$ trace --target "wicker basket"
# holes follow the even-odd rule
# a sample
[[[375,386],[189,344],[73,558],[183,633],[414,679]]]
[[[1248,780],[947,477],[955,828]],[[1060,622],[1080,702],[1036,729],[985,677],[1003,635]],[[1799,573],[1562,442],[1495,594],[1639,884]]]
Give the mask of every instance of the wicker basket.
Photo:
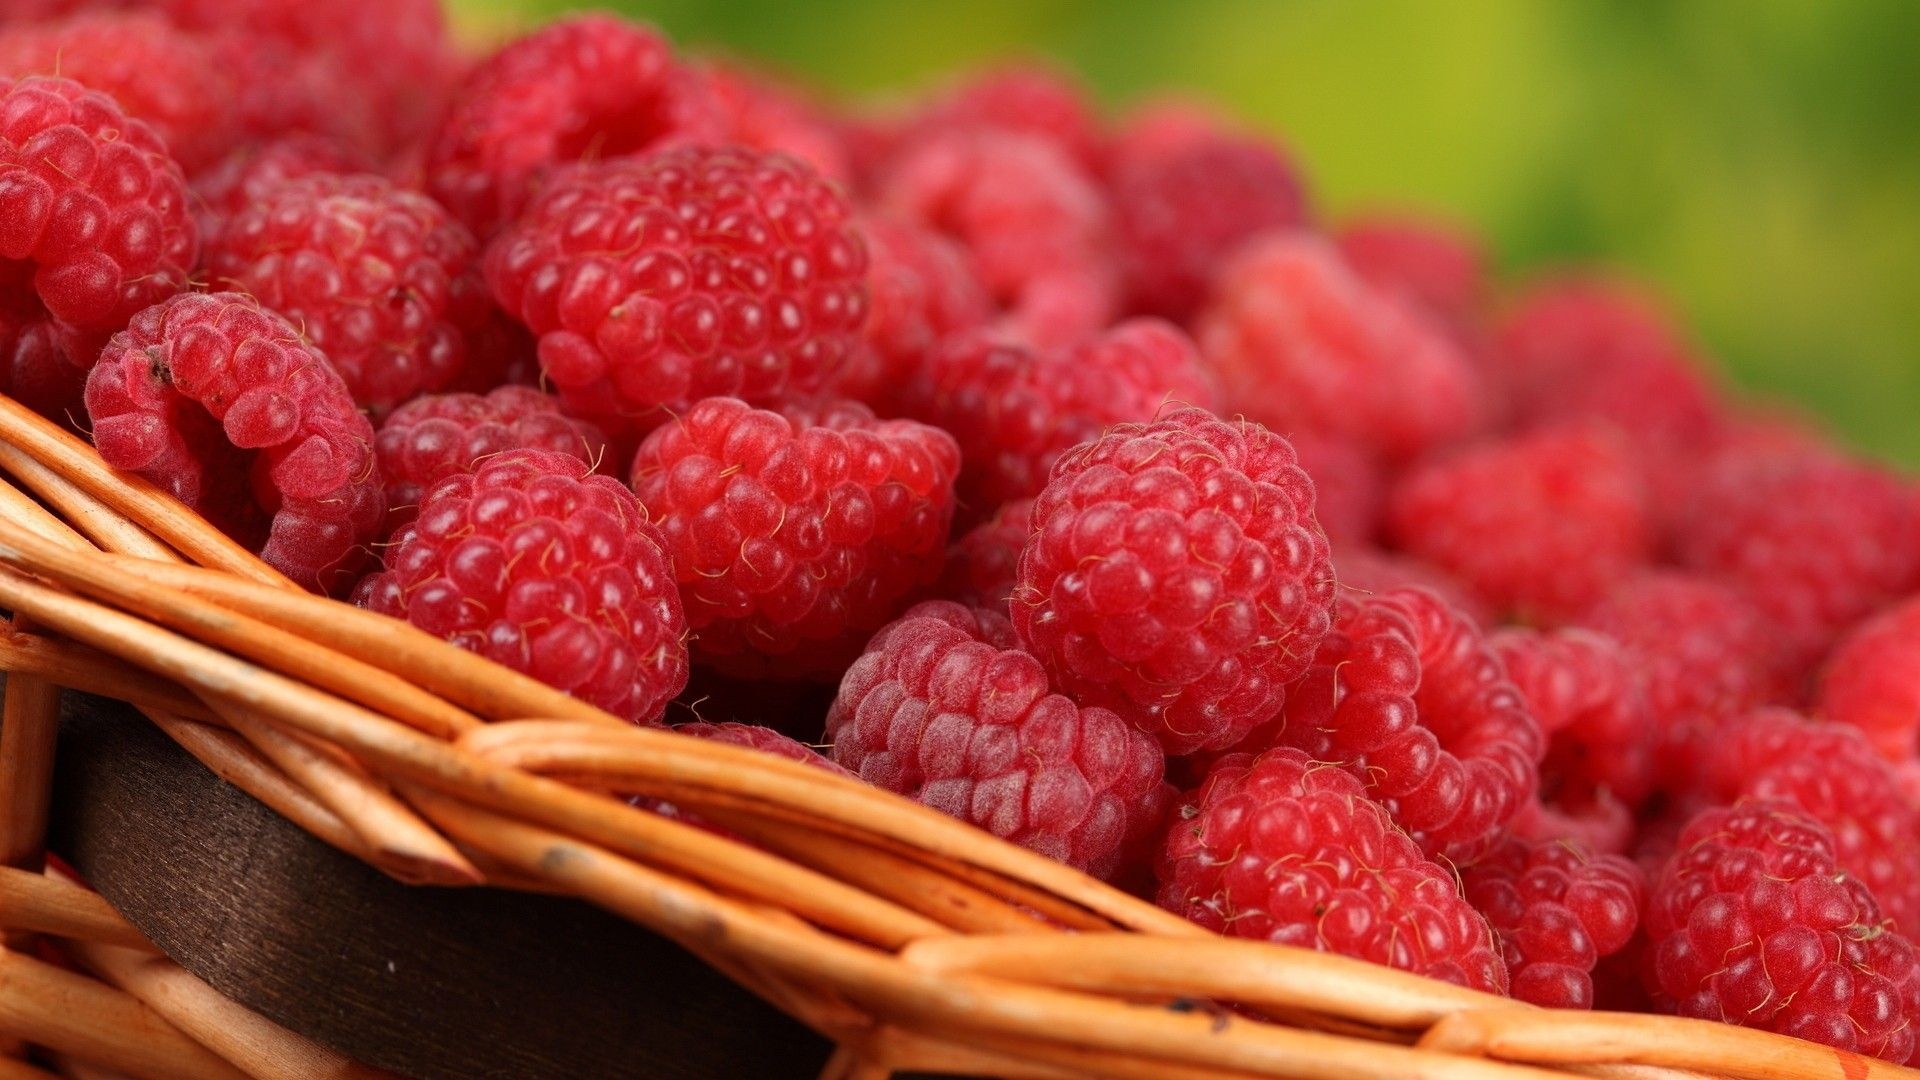
[[[914,803],[799,763],[622,722],[559,692],[386,618],[304,593],[152,486],[105,466],[87,445],[12,401],[0,403],[0,601],[15,623],[0,640],[0,670],[8,671],[0,754],[0,931],[57,936],[97,980],[0,948],[0,1080],[47,1074],[4,1053],[25,1045],[138,1078],[353,1077],[381,1075],[246,1011],[163,957],[99,896],[41,866],[59,686],[127,700],[207,766],[317,837],[406,882],[541,890],[576,895],[665,936],[839,1045],[825,1077],[866,1080],[908,1070],[1016,1078],[1182,1080],[1727,1076],[1754,1080],[1920,1078],[1919,1072],[1801,1041],[1707,1022],[1644,1015],[1545,1010],[1350,959],[1265,943],[1217,938],[1141,900]],[[736,839],[632,808],[609,791],[657,795],[725,827]]]

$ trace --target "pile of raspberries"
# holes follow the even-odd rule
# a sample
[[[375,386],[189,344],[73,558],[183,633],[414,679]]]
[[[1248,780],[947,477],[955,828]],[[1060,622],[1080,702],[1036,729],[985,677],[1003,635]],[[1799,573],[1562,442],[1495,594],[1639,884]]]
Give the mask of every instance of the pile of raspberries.
[[[1151,102],[1110,118],[1068,76],[1028,65],[975,71],[887,111],[842,107],[738,62],[687,55],[648,25],[583,14],[476,53],[450,37],[435,0],[248,1],[49,0],[0,16],[0,390],[89,435],[110,464],[148,476],[301,584],[406,621],[642,725],[670,725],[851,774],[1141,894],[1215,932],[1343,953],[1543,1005],[1663,1011],[1782,1032],[1902,1063],[1920,1053],[1920,493],[1909,478],[1850,452],[1803,417],[1734,400],[1658,299],[1619,275],[1576,267],[1513,286],[1493,280],[1471,233],[1415,213],[1329,218],[1286,148],[1199,107]]]

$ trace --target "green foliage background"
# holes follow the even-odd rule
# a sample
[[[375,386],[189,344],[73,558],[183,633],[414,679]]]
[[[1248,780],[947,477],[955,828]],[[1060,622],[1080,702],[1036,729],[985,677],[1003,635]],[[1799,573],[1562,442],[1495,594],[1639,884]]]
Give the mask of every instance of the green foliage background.
[[[962,65],[1013,53],[1051,57],[1077,70],[1109,105],[1164,90],[1208,97],[1288,142],[1306,162],[1320,205],[1334,215],[1369,206],[1410,206],[1448,213],[1479,228],[1506,273],[1572,259],[1604,259],[1663,289],[1733,380],[1757,393],[1789,398],[1823,414],[1856,443],[1920,465],[1920,54],[1920,4],[1905,0],[1692,0],[1669,4],[1620,0],[1105,0],[617,0],[612,5],[659,24],[683,44],[759,58],[840,95],[860,96],[919,87]],[[453,0],[465,30],[481,37],[577,5],[550,0]]]

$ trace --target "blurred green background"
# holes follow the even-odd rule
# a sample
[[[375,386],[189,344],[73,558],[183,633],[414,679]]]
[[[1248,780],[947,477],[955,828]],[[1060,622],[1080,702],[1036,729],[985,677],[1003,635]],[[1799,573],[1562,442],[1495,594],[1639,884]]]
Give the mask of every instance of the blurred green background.
[[[1210,99],[1289,144],[1306,164],[1320,207],[1335,216],[1366,207],[1404,206],[1447,213],[1479,230],[1505,274],[1568,260],[1605,260],[1656,284],[1735,382],[1757,393],[1793,399],[1824,415],[1855,443],[1920,465],[1920,136],[1920,4],[1909,0],[1703,0],[1666,4],[1603,0],[1193,0],[1180,4],[1139,0],[634,0],[607,4],[660,24],[681,44],[757,58],[849,98],[925,86],[958,67],[1012,53],[1050,57],[1079,72],[1102,101],[1114,107],[1153,91],[1182,91]],[[466,31],[479,38],[578,5],[543,0],[451,0]]]

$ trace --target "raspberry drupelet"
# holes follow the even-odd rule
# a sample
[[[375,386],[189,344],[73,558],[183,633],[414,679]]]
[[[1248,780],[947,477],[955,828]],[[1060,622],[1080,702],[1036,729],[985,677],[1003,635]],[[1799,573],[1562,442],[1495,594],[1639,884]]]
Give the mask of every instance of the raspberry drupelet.
[[[600,422],[612,436],[657,417],[659,406],[682,408],[707,396],[736,396],[759,405],[818,392],[856,351],[867,314],[864,247],[850,223],[851,205],[837,188],[794,159],[737,148],[688,148],[570,167],[552,176],[520,220],[493,242],[486,255],[486,277],[501,305],[536,334],[542,371],[572,411]]]
[[[1649,988],[1661,1010],[1790,1035],[1903,1064],[1913,1059],[1920,1016],[1920,970],[1908,938],[1883,926],[1880,908],[1857,879],[1836,865],[1833,839],[1824,828],[1791,806],[1764,801],[1703,811],[1684,827],[1676,851],[1653,884],[1644,920],[1650,941]]]
[[[880,420],[857,402],[793,404],[778,412],[755,409],[736,398],[703,400],[646,438],[633,461],[633,489],[666,538],[694,637],[695,658],[706,665],[744,678],[837,678],[874,630],[888,622],[915,593],[932,585],[940,575],[954,505],[953,484],[959,469],[959,450],[944,432],[910,420]]]
[[[1003,504],[989,519],[960,536],[950,547],[945,571],[938,591],[941,598],[972,606],[1005,612],[1017,587],[1020,557],[1031,537],[1033,499],[1016,499]]]
[[[434,201],[375,175],[323,175],[288,180],[263,192],[250,205],[226,219],[218,233],[208,237],[205,266],[215,284],[247,291],[294,322],[342,375],[357,403],[377,417],[419,394],[443,389],[455,381],[468,363],[473,336],[494,314],[478,265],[478,246],[470,233]]]
[[[1277,748],[1256,756],[1234,754],[1221,760],[1175,813],[1159,858],[1159,904],[1217,933],[1305,947],[1379,963],[1480,990],[1505,994],[1509,980],[1489,925],[1459,894],[1451,871],[1430,860],[1348,772],[1313,760],[1295,748]]]
[[[182,294],[142,312],[107,344],[86,383],[85,400],[95,445],[108,464],[142,473],[260,555],[265,561],[308,589],[335,592],[350,584],[379,530],[384,508],[383,489],[373,450],[373,431],[326,358],[303,340],[292,325],[243,294]]]
[[[1006,839],[1100,877],[1113,877],[1127,861],[1138,859],[1157,832],[1173,793],[1163,778],[1165,759],[1156,742],[1102,707],[1081,707],[1052,689],[1039,663],[1018,648],[1003,615],[943,601],[919,604],[874,636],[866,651],[846,672],[826,723],[834,759],[868,782],[927,804]]]
[[[1910,599],[1852,628],[1825,660],[1816,699],[1816,711],[1827,720],[1859,728],[1882,755],[1895,762],[1914,761],[1920,754],[1920,598]]]
[[[1217,395],[1189,337],[1171,324],[1155,319],[1128,320],[1070,348],[1039,350],[1002,342],[985,333],[957,336],[933,351],[903,387],[901,404],[907,414],[950,432],[961,447],[964,463],[959,488],[964,520],[978,521],[1009,500],[1037,495],[1059,455],[1116,423],[1149,421],[1169,402],[1214,409]]]
[[[1402,477],[1388,497],[1388,531],[1403,549],[1454,574],[1498,610],[1518,615],[1524,621],[1561,622],[1595,603],[1619,580],[1651,561],[1655,539],[1649,495],[1635,451],[1610,428],[1582,426],[1538,432],[1485,444],[1417,466]]]
[[[1547,756],[1541,767],[1541,797],[1551,808],[1568,814],[1616,800],[1635,808],[1652,793],[1655,776],[1655,748],[1659,737],[1635,659],[1611,637],[1580,627],[1548,632],[1510,626],[1494,633],[1488,640],[1549,740]]]
[[[669,43],[651,28],[604,14],[588,14],[555,21],[505,46],[466,76],[428,149],[426,190],[484,240],[518,217],[537,181],[548,169],[581,159],[611,160],[687,143],[722,141],[727,126],[721,108],[699,76],[676,57]]]
[[[1269,235],[1246,246],[1222,269],[1211,299],[1197,318],[1195,337],[1221,380],[1228,407],[1280,430],[1310,430],[1360,443],[1392,461],[1403,461],[1470,433],[1481,422],[1483,392],[1469,360],[1445,334],[1398,298],[1368,286],[1347,266],[1329,242],[1303,232]]]
[[[565,416],[555,399],[531,387],[507,385],[484,394],[459,393],[418,397],[390,413],[378,427],[374,444],[386,486],[389,533],[413,519],[424,493],[446,477],[472,471],[488,458],[512,449],[535,449],[570,455],[597,468],[607,450],[604,436],[591,423]]]
[[[1041,661],[1060,689],[1085,705],[1106,706],[1157,737],[1172,755],[1231,746],[1283,704],[1286,684],[1304,673],[1329,625],[1334,583],[1327,542],[1313,517],[1313,489],[1286,440],[1251,422],[1223,420],[1200,408],[1177,408],[1148,424],[1121,424],[1062,456],[1032,509],[1032,538],[1023,556],[1010,614],[1022,641]]]
[[[1403,589],[1364,599],[1342,596],[1335,604],[1333,625],[1303,678],[1288,689],[1285,707],[1272,731],[1272,740],[1304,750],[1317,761],[1344,764],[1425,850],[1463,862],[1484,851],[1536,792],[1537,769],[1546,748],[1540,728],[1496,654],[1469,619],[1430,593]]]
[[[198,233],[188,210],[184,177],[158,135],[146,123],[128,117],[112,99],[67,78],[0,78],[0,390],[59,420],[79,411],[82,383],[108,337],[125,327],[134,314],[182,290],[198,255]]]
[[[1593,1008],[1594,1000],[1593,968],[1600,959],[1623,950],[1634,936],[1646,888],[1645,873],[1629,859],[1614,855],[1592,855],[1575,843],[1556,841],[1537,843],[1508,839],[1486,856],[1461,871],[1461,886],[1466,899],[1488,920],[1500,942],[1513,998],[1537,1005],[1560,1008]]]
[[[370,576],[360,586],[355,600],[637,723],[654,722],[687,681],[686,625],[663,539],[630,491],[613,478],[590,475],[587,464],[573,455],[518,448],[489,458],[473,470],[446,478],[425,494],[417,519],[397,534],[388,553],[388,569]]]

